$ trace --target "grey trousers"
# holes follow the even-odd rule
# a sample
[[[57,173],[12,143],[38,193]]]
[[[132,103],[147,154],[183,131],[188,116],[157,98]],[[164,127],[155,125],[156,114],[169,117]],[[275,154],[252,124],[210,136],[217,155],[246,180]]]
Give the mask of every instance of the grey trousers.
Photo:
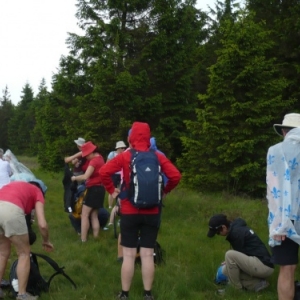
[[[274,269],[263,264],[257,257],[253,256],[248,256],[240,252],[233,250],[228,250],[225,255],[225,264],[222,270],[223,274],[227,276],[230,282],[235,288],[240,289],[245,288],[248,290],[255,290],[256,285],[263,279],[265,279],[270,276],[271,276],[274,271]]]

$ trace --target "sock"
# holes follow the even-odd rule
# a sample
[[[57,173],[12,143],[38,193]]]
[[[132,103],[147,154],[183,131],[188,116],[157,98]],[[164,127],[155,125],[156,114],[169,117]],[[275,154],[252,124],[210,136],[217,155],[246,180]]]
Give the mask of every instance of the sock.
[[[129,292],[127,291],[123,291],[122,289],[122,296],[130,297],[129,296]]]
[[[151,296],[152,294],[151,295],[151,290],[148,291],[144,290],[144,296]]]

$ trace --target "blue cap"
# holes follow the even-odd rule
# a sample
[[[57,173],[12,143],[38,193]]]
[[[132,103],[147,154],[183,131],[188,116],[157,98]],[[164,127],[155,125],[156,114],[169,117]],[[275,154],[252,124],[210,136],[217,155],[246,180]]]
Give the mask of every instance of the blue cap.
[[[47,187],[42,180],[38,179],[33,179],[29,181],[29,183],[38,184],[38,185],[42,191],[44,195],[46,193],[47,189]]]

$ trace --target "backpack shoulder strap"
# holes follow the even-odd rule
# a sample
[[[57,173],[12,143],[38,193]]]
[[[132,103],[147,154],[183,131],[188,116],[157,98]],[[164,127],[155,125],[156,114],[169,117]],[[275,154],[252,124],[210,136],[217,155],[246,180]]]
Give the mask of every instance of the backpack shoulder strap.
[[[64,271],[64,267],[59,267],[59,266],[53,259],[48,256],[47,256],[43,254],[30,252],[34,255],[43,259],[53,267],[53,268],[56,272],[49,278],[48,283],[48,285],[49,287],[52,280],[56,275],[60,274],[62,275],[69,280],[75,289],[77,288],[76,284],[75,283]]]

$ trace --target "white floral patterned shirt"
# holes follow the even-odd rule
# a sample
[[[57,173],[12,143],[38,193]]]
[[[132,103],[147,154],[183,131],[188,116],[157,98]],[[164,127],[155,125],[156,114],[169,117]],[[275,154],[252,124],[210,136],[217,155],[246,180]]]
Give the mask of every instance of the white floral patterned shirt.
[[[289,131],[282,142],[275,145],[269,148],[267,156],[267,195],[269,211],[268,219],[269,229],[269,245],[272,246],[280,245],[281,241],[274,241],[274,235],[285,235],[292,240],[299,244],[300,244],[300,128],[298,127]]]

